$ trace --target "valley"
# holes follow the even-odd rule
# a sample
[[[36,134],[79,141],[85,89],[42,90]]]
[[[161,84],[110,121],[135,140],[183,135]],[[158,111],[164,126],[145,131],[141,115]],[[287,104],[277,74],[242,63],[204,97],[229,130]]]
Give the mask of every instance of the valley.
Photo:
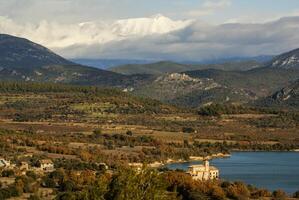
[[[0,48],[0,153],[2,162],[0,198],[7,199],[14,197],[52,199],[116,199],[112,195],[117,195],[119,190],[128,196],[119,199],[132,199],[136,193],[145,190],[135,187],[141,180],[152,184],[141,199],[195,199],[199,196],[209,199],[220,199],[257,198],[268,199],[281,193],[286,196],[281,190],[271,191],[261,189],[239,182],[226,182],[221,179],[207,182],[197,181],[184,172],[167,169],[168,164],[172,162],[186,162],[216,157],[225,157],[236,151],[245,152],[296,152],[299,148],[298,82],[299,74],[296,50],[273,58],[272,62],[245,61],[217,64],[180,64],[172,62],[142,63],[128,65],[106,70],[74,63],[57,55],[46,48],[24,39],[1,34],[0,44],[6,44]],[[12,183],[6,184],[7,179]]]

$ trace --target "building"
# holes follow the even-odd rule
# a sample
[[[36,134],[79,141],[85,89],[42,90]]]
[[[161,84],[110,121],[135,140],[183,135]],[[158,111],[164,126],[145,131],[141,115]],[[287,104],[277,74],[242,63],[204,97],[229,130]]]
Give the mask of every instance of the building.
[[[218,179],[219,177],[219,170],[215,167],[209,165],[209,161],[205,160],[203,165],[193,165],[189,166],[187,173],[192,176],[193,179],[196,180],[200,180],[202,181],[207,180],[211,180]]]
[[[5,160],[4,158],[0,158],[0,168],[5,168],[10,167],[11,163],[10,165],[10,161]]]
[[[41,160],[39,161],[40,169],[44,171],[53,171],[54,169],[54,164],[51,160],[47,159],[43,159],[45,160]]]

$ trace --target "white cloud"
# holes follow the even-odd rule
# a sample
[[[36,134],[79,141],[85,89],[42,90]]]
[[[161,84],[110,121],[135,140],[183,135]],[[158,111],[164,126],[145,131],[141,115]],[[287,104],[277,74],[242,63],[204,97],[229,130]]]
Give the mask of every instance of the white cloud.
[[[104,58],[127,58],[177,60],[196,60],[218,58],[244,56],[253,56],[269,54],[276,54],[299,47],[299,36],[296,34],[299,30],[299,17],[294,17],[290,18],[286,18],[273,22],[262,24],[228,24],[216,26],[205,26],[196,23],[189,27],[180,31],[169,33],[162,36],[153,36],[140,39],[135,39],[127,40],[105,44],[100,50],[97,45],[91,46],[69,48],[66,53],[76,52],[77,50],[86,55],[100,55]]]
[[[195,18],[208,15],[214,14],[214,12],[220,9],[220,10],[228,7],[231,6],[232,3],[231,0],[206,0],[199,8],[191,10],[187,12],[186,13],[187,16]]]
[[[25,37],[49,47],[58,53],[66,57],[97,58],[153,59],[174,60],[197,60],[228,57],[245,56],[254,56],[264,54],[276,54],[299,47],[299,27],[299,17],[290,17],[266,23],[207,25],[199,22],[181,21],[175,21],[159,16],[163,19],[161,23],[154,18],[144,23],[145,19],[131,20],[115,29],[111,28],[111,24],[102,21],[77,24],[69,24],[44,21],[36,24],[18,23],[13,20],[6,17],[0,17],[0,32]],[[145,24],[146,25],[136,28],[138,24]],[[152,34],[156,32],[160,34]]]

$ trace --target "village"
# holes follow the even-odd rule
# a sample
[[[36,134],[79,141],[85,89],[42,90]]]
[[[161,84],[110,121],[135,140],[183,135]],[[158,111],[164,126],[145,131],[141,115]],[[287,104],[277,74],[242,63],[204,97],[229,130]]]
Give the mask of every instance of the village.
[[[36,165],[32,165],[25,161],[22,161],[17,163],[13,163],[9,160],[2,157],[0,157],[0,173],[1,171],[0,184],[1,188],[8,188],[12,185],[16,183],[17,179],[16,177],[26,176],[30,176],[39,177],[44,177],[51,173],[52,173],[56,170],[54,163],[51,159],[42,159],[38,160]],[[215,167],[210,165],[208,160],[204,160],[202,165],[190,165],[188,169],[185,173],[190,176],[191,176],[193,180],[200,181],[205,181],[210,180],[219,179],[219,170]],[[53,199],[53,189],[47,188],[45,183],[41,183],[46,187],[38,189],[39,196],[43,197],[45,199]],[[138,173],[140,173],[144,169],[145,165],[138,163],[132,163],[128,165]],[[113,174],[113,170],[109,170],[109,167],[104,163],[99,163],[97,164],[103,168],[107,173]],[[73,171],[73,173],[78,176],[78,177],[82,175],[83,171]],[[149,167],[154,168],[159,167],[158,163],[147,166]],[[96,175],[97,172],[95,170],[94,172],[90,171],[89,173]]]

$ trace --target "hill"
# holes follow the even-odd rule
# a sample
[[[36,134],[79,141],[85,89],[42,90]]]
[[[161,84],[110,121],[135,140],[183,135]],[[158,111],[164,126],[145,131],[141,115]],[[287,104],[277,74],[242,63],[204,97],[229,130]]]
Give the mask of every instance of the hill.
[[[268,68],[257,68],[252,70],[246,71],[227,71],[210,69],[208,70],[201,70],[185,72],[188,75],[195,78],[209,78],[214,80],[220,84],[224,85],[230,88],[237,88],[245,90],[250,91],[260,97],[265,97],[271,94],[279,89],[295,80],[299,78],[299,70],[295,69],[290,69]]]
[[[251,69],[256,68],[262,65],[263,64],[254,60],[247,60],[245,61],[233,61],[221,63],[211,64],[184,64],[167,61],[157,62],[158,63],[142,64],[133,64],[125,65],[109,68],[109,70],[115,72],[128,75],[137,74],[146,74],[161,75],[167,73],[177,73],[181,72],[197,70],[212,69],[219,69],[228,71],[232,70],[243,71]]]
[[[57,55],[48,49],[42,46],[25,39],[3,34],[0,37],[0,80],[21,81],[31,81],[43,82],[66,83],[85,85],[115,86],[120,87],[124,87],[134,85],[147,78],[149,76],[127,76],[108,71],[76,64],[61,57],[62,56]]]
[[[142,82],[147,80],[150,77],[145,75],[127,76],[123,75],[112,72],[94,68],[80,65],[48,65],[50,66],[45,66],[27,69],[28,68],[4,68],[0,69],[0,80],[13,81],[48,82],[69,84],[86,85],[109,86],[121,87],[122,88],[131,86],[137,84],[142,84]]]
[[[294,109],[299,109],[299,78],[298,80],[282,89],[276,92],[272,95],[264,99],[263,99],[257,103],[259,105],[269,107],[289,108]]]
[[[185,65],[172,62],[160,62],[152,64],[140,65],[127,65],[127,67],[114,68],[114,72],[108,71],[86,66],[75,64],[55,54],[46,48],[27,40],[6,35],[2,35],[1,38],[2,43],[7,45],[1,45],[0,64],[0,79],[4,81],[48,82],[57,83],[83,85],[90,85],[110,87],[118,87],[139,96],[148,97],[168,103],[172,103],[181,106],[197,107],[203,105],[213,103],[245,103],[269,96],[299,78],[299,69],[295,67],[286,67],[283,63],[274,67],[257,67],[258,62],[252,61],[245,61],[230,63],[219,64],[199,65],[193,64]],[[272,63],[277,63],[278,58],[288,58],[284,55],[290,56],[289,60],[295,57],[296,50],[289,53],[278,56],[273,59]],[[239,69],[229,71],[221,69],[235,69]],[[244,71],[240,69],[251,68]],[[217,69],[209,69],[213,67]],[[122,74],[116,72],[122,72]]]
[[[192,71],[176,74],[176,73],[158,76],[153,82],[149,82],[145,85],[136,87],[134,92],[135,94],[148,97],[181,106],[193,107],[197,107],[208,104],[215,103],[223,103],[246,104],[266,97],[281,89],[284,85],[288,85],[293,81],[297,80],[299,76],[299,70],[295,69],[284,69],[263,67],[245,71],[226,71],[213,69]],[[185,77],[187,80],[176,80],[169,78],[173,76],[178,77]]]
[[[268,66],[272,68],[279,68],[288,69],[292,69],[296,68],[299,69],[299,49],[296,49],[291,51],[280,55],[276,57],[270,62]]]
[[[47,65],[69,65],[73,64],[73,63],[57,55],[48,49],[42,46],[32,42],[26,39],[4,34],[0,34],[0,68],[22,68],[39,67]]]
[[[179,106],[189,107],[196,108],[206,104],[217,103],[219,102],[224,103],[245,103],[256,99],[256,96],[252,93],[245,91],[241,89],[229,87],[221,84],[213,79],[205,77],[192,77],[186,74],[182,73],[174,73],[170,74],[159,76],[152,82],[145,85],[141,87],[137,87],[133,92],[135,95],[148,97]]]

